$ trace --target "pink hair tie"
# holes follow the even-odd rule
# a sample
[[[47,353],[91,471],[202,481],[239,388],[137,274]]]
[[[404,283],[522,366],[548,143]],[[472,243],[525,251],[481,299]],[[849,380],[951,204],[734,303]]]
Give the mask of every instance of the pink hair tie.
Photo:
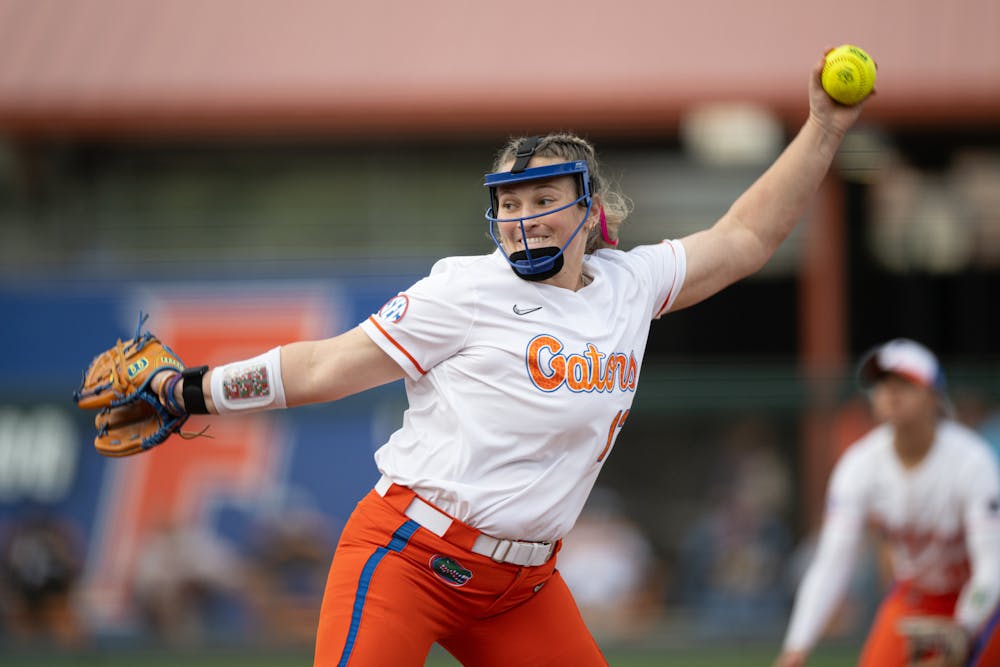
[[[603,206],[599,206],[599,216],[602,239],[611,246],[618,246],[618,240],[611,239],[608,232],[607,221]]]

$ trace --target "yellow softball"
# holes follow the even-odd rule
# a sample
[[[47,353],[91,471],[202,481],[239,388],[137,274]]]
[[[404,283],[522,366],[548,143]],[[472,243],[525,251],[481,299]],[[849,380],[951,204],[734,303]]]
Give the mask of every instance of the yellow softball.
[[[876,63],[863,49],[846,43],[830,51],[826,56],[821,78],[823,88],[833,99],[842,104],[850,106],[859,103],[869,95],[874,87],[876,75]]]

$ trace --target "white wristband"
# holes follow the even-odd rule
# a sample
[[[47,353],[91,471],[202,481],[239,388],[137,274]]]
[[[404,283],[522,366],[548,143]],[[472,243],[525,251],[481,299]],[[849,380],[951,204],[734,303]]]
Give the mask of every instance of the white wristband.
[[[246,360],[215,367],[211,377],[211,394],[213,403],[218,414],[285,408],[286,404],[281,375],[281,362],[280,347],[275,347],[262,355]]]

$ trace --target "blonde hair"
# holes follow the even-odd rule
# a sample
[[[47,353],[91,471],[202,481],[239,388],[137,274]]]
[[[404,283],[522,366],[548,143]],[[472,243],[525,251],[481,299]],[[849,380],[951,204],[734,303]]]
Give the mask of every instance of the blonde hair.
[[[594,147],[588,140],[571,133],[553,133],[543,136],[532,155],[560,159],[568,162],[581,160],[587,163],[591,184],[591,194],[599,198],[605,213],[608,235],[613,240],[618,240],[621,226],[631,211],[632,203],[622,192],[603,175]],[[514,137],[498,152],[492,170],[494,172],[500,171],[514,160],[518,147],[526,137]],[[593,225],[589,231],[585,252],[589,253],[602,248],[614,248],[615,246],[604,241],[599,225]]]

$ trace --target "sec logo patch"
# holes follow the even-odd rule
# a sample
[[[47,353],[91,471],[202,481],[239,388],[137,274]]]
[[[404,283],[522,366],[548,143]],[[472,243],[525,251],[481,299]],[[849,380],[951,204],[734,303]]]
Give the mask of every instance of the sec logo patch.
[[[390,323],[397,323],[403,318],[407,311],[409,303],[408,298],[405,294],[400,294],[386,302],[378,312],[378,316],[383,320]]]

